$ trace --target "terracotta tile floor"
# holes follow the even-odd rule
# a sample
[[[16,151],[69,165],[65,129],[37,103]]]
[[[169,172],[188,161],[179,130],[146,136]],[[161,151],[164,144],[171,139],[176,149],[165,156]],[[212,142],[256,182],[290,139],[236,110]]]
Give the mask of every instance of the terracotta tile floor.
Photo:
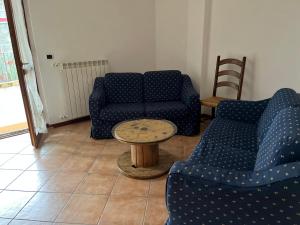
[[[167,217],[167,211],[165,205],[165,188],[166,176],[150,180],[138,180],[127,178],[119,173],[115,160],[124,152],[129,150],[129,145],[120,143],[115,140],[93,140],[89,138],[89,132],[90,122],[84,122],[53,129],[50,129],[42,147],[38,149],[31,148],[28,134],[6,139],[0,140],[0,225],[66,225],[70,224],[85,225],[163,225]],[[188,157],[200,139],[200,135],[193,137],[176,136],[160,146],[181,160]]]

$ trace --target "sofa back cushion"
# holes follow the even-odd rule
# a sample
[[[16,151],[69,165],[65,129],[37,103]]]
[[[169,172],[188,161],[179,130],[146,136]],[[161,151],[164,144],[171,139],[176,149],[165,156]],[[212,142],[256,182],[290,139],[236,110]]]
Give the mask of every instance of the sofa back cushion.
[[[290,107],[295,107],[300,106],[300,98],[298,94],[293,90],[288,88],[284,88],[277,91],[270,100],[258,123],[258,141],[260,144],[266,134],[272,122],[278,113],[283,109]]]
[[[259,149],[257,155],[255,167],[256,171],[270,168],[281,164],[298,161],[300,160],[300,107],[290,107],[280,111],[274,119],[269,128],[262,142],[259,146]]]
[[[174,101],[176,101],[180,100],[181,96],[182,86],[182,76],[180,71],[173,70],[170,70],[166,71],[154,71],[146,72],[144,75],[144,86],[145,90],[144,92],[145,96],[145,101],[148,102]]]
[[[109,103],[142,103],[143,101],[143,75],[139,73],[109,73],[105,75],[104,85],[105,89],[106,99]]]

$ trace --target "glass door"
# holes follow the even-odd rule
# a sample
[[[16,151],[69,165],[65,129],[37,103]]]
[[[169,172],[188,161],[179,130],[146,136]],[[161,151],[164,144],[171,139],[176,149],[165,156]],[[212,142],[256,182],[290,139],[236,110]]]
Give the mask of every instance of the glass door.
[[[37,147],[41,138],[42,134],[47,132],[46,123],[44,119],[43,112],[43,105],[39,95],[33,61],[32,55],[28,38],[26,23],[24,15],[24,11],[23,4],[22,0],[4,0],[5,7],[10,34],[11,41],[16,65],[16,68],[19,80],[22,95],[25,108],[26,117],[28,122],[28,126],[33,146]]]
[[[28,131],[28,126],[21,92],[17,73],[13,51],[11,42],[6,13],[3,0],[0,0],[0,110],[0,138],[21,134]]]

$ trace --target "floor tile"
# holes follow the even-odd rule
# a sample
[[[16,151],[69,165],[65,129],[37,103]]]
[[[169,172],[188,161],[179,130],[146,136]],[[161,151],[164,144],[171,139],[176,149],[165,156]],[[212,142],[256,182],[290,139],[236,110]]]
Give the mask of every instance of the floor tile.
[[[76,194],[74,195],[73,195],[69,203],[68,204],[59,215],[56,220],[56,222],[76,223],[91,224],[97,224],[105,205],[107,201],[107,197],[102,195],[86,195]]]
[[[11,219],[0,218],[0,225],[8,225],[11,220]]]
[[[36,148],[32,146],[29,146],[25,148],[18,154],[27,155],[32,155],[41,156],[49,153],[51,148],[46,147],[46,145],[44,148],[44,146],[40,148]]]
[[[153,196],[160,197],[165,196],[166,188],[166,177],[168,176],[164,176],[159,178],[151,180],[150,183],[150,187],[149,196]]]
[[[192,147],[197,145],[200,141],[201,140],[201,136],[199,135],[194,136],[188,137],[189,136],[184,137],[183,141],[183,145],[186,146],[192,146]]]
[[[99,173],[114,174],[114,175],[119,173],[119,170],[117,166],[117,162],[118,156],[116,155],[104,155],[97,157],[90,169],[89,172],[92,173]]]
[[[102,146],[106,144],[107,144],[107,140],[112,140],[110,139],[98,139],[88,138],[85,142],[91,145],[98,145]],[[114,141],[116,141],[115,139]]]
[[[85,224],[81,224],[75,223],[77,224],[63,223],[54,223],[51,225],[87,225]]]
[[[0,154],[0,166],[10,159],[14,157],[16,155],[14,154]]]
[[[81,145],[83,141],[84,142],[88,137],[87,133],[84,134],[83,130],[82,129],[82,133],[79,133],[69,132],[68,135],[66,135],[58,142],[64,144],[66,146],[73,147],[74,151],[77,147],[78,149]]]
[[[52,225],[52,223],[48,222],[35,221],[23,220],[14,220],[10,223],[8,224],[11,225]]]
[[[17,179],[6,188],[7,190],[11,190],[30,191],[38,191],[42,186],[42,185],[46,183],[46,182],[53,174],[52,172],[44,171],[25,171],[24,173],[20,175]]]
[[[0,170],[0,189],[4,189],[19,176],[22,172],[21,170]]]
[[[187,159],[192,153],[195,149],[197,145],[200,141],[200,137],[198,134],[197,136],[189,137],[184,137],[184,159]]]
[[[133,197],[127,196],[121,195],[123,196],[111,196],[105,208],[102,216],[100,220],[99,225],[118,225],[122,224],[127,225],[142,225],[146,204],[146,198],[142,197]]]
[[[74,155],[72,156],[66,160],[61,169],[61,170],[66,171],[87,172],[89,170],[96,158],[87,156],[79,155]]]
[[[51,155],[47,155],[43,156],[39,159],[27,169],[30,170],[59,170],[67,159],[72,156],[70,154],[64,153],[66,154]]]
[[[160,144],[160,149],[165,151],[172,155],[176,160],[182,160],[184,156],[184,147],[182,139],[184,137],[180,136],[176,136],[171,139],[167,141]]]
[[[109,139],[104,139],[96,140],[92,138],[91,140],[97,142],[97,143],[101,142],[99,143],[104,143],[106,145],[110,145],[119,144],[121,143],[117,140],[113,138]]]
[[[33,155],[16,155],[16,156],[9,160],[0,167],[3,169],[17,169],[24,170],[28,168],[31,165],[37,160],[37,157]]]
[[[120,175],[117,180],[116,183],[113,188],[112,193],[114,195],[118,195],[123,194],[121,195],[138,196],[147,196],[149,191],[150,181],[148,180],[139,180],[126,177],[122,175]]]
[[[87,156],[92,157],[96,157],[100,156],[103,150],[104,146],[105,145],[94,145],[90,144],[86,143],[88,144],[83,145],[73,153],[76,155]]]
[[[51,149],[48,154],[50,155],[54,155],[67,154],[65,153],[70,154],[74,153],[74,152],[78,147],[75,143],[71,144],[70,142],[70,144],[64,143],[58,143],[52,148]]]
[[[35,193],[36,192],[26,192],[8,191],[2,191],[4,192],[0,193],[0,217],[7,218],[14,218],[18,213],[24,206],[32,197]]]
[[[7,153],[9,154],[18,153],[24,149],[26,147],[30,145],[30,138],[26,138],[28,137],[21,135],[19,136],[12,137],[10,138],[2,139],[0,142],[0,153]],[[16,144],[17,143],[19,144]]]
[[[113,186],[116,180],[117,176],[108,175],[102,174],[89,174],[84,180],[77,188],[75,192],[75,193],[86,194],[102,194],[107,195],[111,193]]]
[[[119,156],[125,152],[130,151],[130,145],[128,144],[117,142],[115,142],[111,144],[106,144],[103,149],[102,154],[105,155],[115,155]]]
[[[44,135],[44,138],[43,143],[52,143],[59,142],[64,136],[64,134],[62,133],[56,132],[56,129],[54,128],[49,128],[48,130],[48,134]]]
[[[6,225],[11,219],[1,219],[2,214],[13,219],[9,225],[80,225],[95,224],[99,221],[99,225],[163,225],[167,217],[167,212],[165,204],[165,194],[166,176],[151,180],[136,180],[120,175],[117,165],[117,160],[122,153],[130,150],[130,145],[121,143],[114,139],[96,140],[89,138],[90,130],[90,121],[56,128],[50,128],[41,148],[35,149],[30,146],[30,140],[28,135],[0,141],[0,167],[4,165],[6,169],[0,169],[0,225]],[[189,156],[200,139],[200,135],[192,137],[176,136],[167,141],[160,144],[160,148],[168,152],[178,159],[183,159]],[[30,164],[30,159],[38,159],[32,164],[26,169],[27,163]],[[3,190],[4,188],[22,190],[27,192]],[[17,166],[18,170],[12,170]],[[9,164],[14,159],[16,161]],[[40,187],[40,192],[36,192]]]
[[[67,203],[70,198],[71,194],[57,193],[37,193],[28,203],[21,211],[17,216],[16,219],[32,220],[43,221],[54,221],[57,216],[59,213]]]
[[[188,158],[192,153],[193,152],[195,147],[193,146],[184,146],[184,159],[188,159]]]
[[[178,135],[174,136],[170,139],[162,143],[162,145],[166,145],[180,147],[182,148],[184,144],[184,136],[183,136]]]
[[[150,198],[148,201],[148,203],[146,211],[144,225],[161,225],[165,224],[168,214],[166,207],[165,198],[163,197],[159,198]]]
[[[60,192],[71,193],[76,189],[78,185],[83,179],[86,174],[87,173],[79,172],[59,172],[59,173],[55,175],[51,178],[48,181],[41,189],[41,191],[46,192]]]

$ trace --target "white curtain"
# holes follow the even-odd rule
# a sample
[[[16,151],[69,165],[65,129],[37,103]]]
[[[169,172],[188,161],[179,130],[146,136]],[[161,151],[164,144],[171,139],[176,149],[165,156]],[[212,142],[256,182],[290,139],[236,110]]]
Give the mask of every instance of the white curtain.
[[[11,0],[15,25],[16,32],[20,54],[21,60],[24,64],[23,68],[25,72],[25,82],[31,109],[32,113],[35,130],[36,134],[41,133],[46,133],[47,129],[46,124],[43,113],[43,105],[40,97],[38,91],[36,80],[36,76],[34,68],[33,59],[29,43],[23,9],[22,0]]]

